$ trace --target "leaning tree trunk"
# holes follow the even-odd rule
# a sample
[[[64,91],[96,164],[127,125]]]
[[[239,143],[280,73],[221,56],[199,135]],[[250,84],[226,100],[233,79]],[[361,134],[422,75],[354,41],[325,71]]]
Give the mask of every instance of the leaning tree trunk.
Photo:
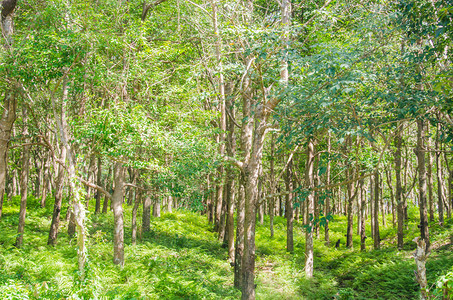
[[[424,140],[425,136],[424,131],[425,124],[423,120],[419,119],[417,122],[417,144],[416,153],[418,162],[419,180],[419,204],[420,218],[420,222],[419,226],[421,234],[421,238],[425,241],[426,245],[426,250],[428,251],[430,245],[429,238],[428,220],[427,211],[427,191],[426,174],[425,163]]]
[[[54,94],[51,98],[53,111],[57,127],[58,136],[61,142],[62,146],[66,148],[67,161],[68,165],[67,167],[69,178],[69,182],[73,197],[72,201],[73,205],[73,213],[76,226],[77,236],[77,246],[79,279],[84,282],[86,274],[87,250],[86,245],[85,208],[82,202],[82,191],[76,171],[76,165],[75,156],[69,142],[69,131],[66,119],[66,110],[68,95],[68,88],[67,79],[64,77],[63,84],[63,96],[60,114],[57,113],[57,104]]]
[[[58,165],[58,172],[57,177],[55,183],[55,198],[54,207],[51,224],[49,232],[48,242],[47,244],[52,246],[56,245],[59,226],[60,220],[60,215],[63,196],[64,179],[65,171],[63,165]],[[61,147],[60,159],[63,163],[66,159],[66,147]]]
[[[26,145],[23,147],[22,158],[22,164],[20,174],[20,181],[21,197],[18,229],[18,233],[15,244],[17,248],[21,247],[23,243],[23,237],[25,222],[28,191],[28,187],[30,156],[30,145]],[[28,141],[28,126],[27,122],[28,118],[26,109],[24,106],[23,111],[23,128],[22,134],[25,138],[26,136],[25,143],[29,142]],[[3,197],[3,194],[0,196]]]
[[[125,174],[126,170],[121,162],[116,162],[114,168],[114,173],[115,187],[114,192],[112,196],[112,205],[114,217],[114,244],[113,263],[117,265],[124,266],[124,230],[123,213],[123,209],[122,204],[124,199],[125,179]]]

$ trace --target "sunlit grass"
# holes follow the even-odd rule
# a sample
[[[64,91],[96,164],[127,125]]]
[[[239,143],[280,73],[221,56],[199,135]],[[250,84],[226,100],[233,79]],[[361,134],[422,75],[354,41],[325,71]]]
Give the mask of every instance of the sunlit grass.
[[[89,260],[87,281],[80,284],[77,279],[77,252],[75,240],[68,237],[66,230],[67,224],[63,219],[57,247],[46,246],[52,203],[47,203],[46,208],[40,208],[37,200],[31,198],[27,216],[23,249],[13,247],[17,231],[18,198],[5,204],[4,214],[0,226],[2,233],[0,237],[0,299],[103,299],[238,299],[241,293],[233,287],[233,269],[227,261],[227,253],[204,216],[186,211],[163,213],[161,218],[151,218],[151,232],[141,234],[136,246],[130,244],[130,208],[125,204],[125,268],[112,265],[113,217],[111,213],[97,215],[89,214]],[[296,222],[294,230],[294,253],[286,252],[286,219],[276,216],[274,223],[275,236],[270,239],[269,218],[265,217],[264,224],[257,224],[256,240],[257,248],[256,269],[257,299],[418,299],[419,288],[414,276],[415,265],[412,255],[416,246],[412,239],[420,234],[417,227],[417,210],[412,208],[409,212],[409,221],[406,225],[404,251],[396,250],[396,228],[392,227],[391,216],[387,216],[387,227],[380,226],[382,241],[380,250],[373,250],[369,221],[367,219],[367,251],[360,252],[360,241],[354,224],[354,249],[345,248],[346,216],[336,216],[330,224],[330,246],[326,246],[324,240],[324,228],[320,228],[319,238],[314,240],[314,278],[306,279],[304,273],[305,254],[305,234],[301,222]],[[443,227],[433,223],[430,227],[431,239],[434,249],[427,262],[428,278],[431,287],[438,280],[452,277],[453,256],[451,252],[452,221],[448,220]],[[338,249],[333,246],[339,238],[341,243]]]

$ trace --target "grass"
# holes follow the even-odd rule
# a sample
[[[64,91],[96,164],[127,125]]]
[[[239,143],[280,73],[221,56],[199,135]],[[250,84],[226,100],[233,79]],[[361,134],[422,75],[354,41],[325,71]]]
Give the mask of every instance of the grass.
[[[77,261],[75,240],[68,237],[63,221],[57,247],[46,246],[52,203],[40,209],[38,200],[30,197],[23,246],[20,250],[13,247],[18,221],[19,200],[15,198],[10,202],[5,203],[4,214],[0,223],[0,299],[239,299],[241,294],[233,286],[232,269],[226,260],[227,254],[204,216],[188,211],[164,213],[161,218],[151,218],[151,231],[142,236],[136,245],[130,245],[130,207],[125,206],[125,267],[121,268],[112,264],[113,214],[89,215],[89,254],[88,277],[85,282],[77,282]],[[296,224],[294,232],[295,253],[286,253],[286,220],[280,216],[275,218],[275,238],[269,239],[268,217],[263,225],[257,224],[256,292],[258,299],[416,299],[419,295],[419,288],[414,275],[415,265],[412,255],[416,246],[411,240],[418,235],[416,210],[410,210],[406,233],[404,250],[396,251],[396,229],[392,227],[390,215],[385,229],[381,225],[382,250],[372,250],[372,240],[367,238],[367,251],[359,252],[360,242],[358,236],[354,236],[354,250],[345,248],[346,217],[338,216],[330,223],[331,241],[341,240],[341,245],[338,249],[324,245],[322,227],[320,238],[315,240],[315,264],[314,277],[308,280],[304,275],[304,234],[301,224]],[[427,274],[432,294],[441,299],[444,291],[434,285],[442,282],[448,288],[453,282],[453,259],[451,242],[453,221],[449,220],[443,227],[431,223],[430,231],[433,250],[427,262]]]

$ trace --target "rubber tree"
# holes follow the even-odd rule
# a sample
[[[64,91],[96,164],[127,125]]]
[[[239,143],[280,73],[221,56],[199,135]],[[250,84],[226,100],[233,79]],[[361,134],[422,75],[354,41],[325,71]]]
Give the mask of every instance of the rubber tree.
[[[13,125],[16,119],[17,95],[17,88],[14,83],[10,84],[10,85],[5,93],[3,105],[3,110],[0,121],[0,218],[1,220],[4,196],[6,184],[8,160],[8,151]],[[13,14],[17,1],[15,0],[5,0],[2,2],[1,21],[2,34],[5,38],[5,42],[3,45],[8,51],[12,48],[13,34]]]

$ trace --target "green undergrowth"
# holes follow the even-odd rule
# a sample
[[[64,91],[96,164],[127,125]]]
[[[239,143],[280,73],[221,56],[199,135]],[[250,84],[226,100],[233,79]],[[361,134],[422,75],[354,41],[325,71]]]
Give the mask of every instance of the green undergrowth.
[[[98,215],[88,214],[89,239],[88,243],[89,259],[87,280],[83,282],[78,282],[76,241],[65,233],[67,224],[63,219],[57,247],[46,246],[52,208],[51,201],[42,209],[36,199],[30,198],[28,208],[23,248],[17,250],[14,246],[18,222],[19,200],[16,196],[12,201],[5,203],[4,214],[0,223],[0,299],[239,299],[241,294],[233,286],[232,268],[227,261],[227,253],[204,216],[188,211],[165,213],[159,218],[151,218],[151,230],[139,237],[136,245],[131,244],[130,216],[132,207],[125,205],[125,264],[123,268],[113,265],[112,261],[113,217],[111,213]],[[324,228],[320,228],[320,233],[314,244],[314,277],[308,280],[304,274],[305,247],[304,230],[300,222],[296,221],[294,231],[294,253],[286,252],[286,220],[282,217],[276,217],[274,223],[275,236],[270,239],[269,218],[265,218],[263,223],[256,226],[256,286],[257,299],[413,299],[419,298],[419,288],[414,275],[415,265],[412,255],[416,244],[412,241],[418,234],[416,209],[409,211],[409,220],[406,225],[404,250],[396,250],[396,230],[392,225],[391,215],[387,217],[386,227],[381,226],[381,250],[373,250],[371,237],[367,239],[367,250],[362,252],[354,224],[354,249],[345,248],[346,216],[336,216],[330,224],[330,246],[326,246],[324,240]],[[433,249],[427,261],[427,272],[431,295],[441,300],[443,293],[450,293],[453,289],[452,221],[448,220],[442,227],[435,223],[429,224]],[[370,236],[369,220],[367,220],[367,236]],[[66,210],[64,206],[61,213],[64,220]],[[341,244],[337,249],[334,245],[339,239]]]

